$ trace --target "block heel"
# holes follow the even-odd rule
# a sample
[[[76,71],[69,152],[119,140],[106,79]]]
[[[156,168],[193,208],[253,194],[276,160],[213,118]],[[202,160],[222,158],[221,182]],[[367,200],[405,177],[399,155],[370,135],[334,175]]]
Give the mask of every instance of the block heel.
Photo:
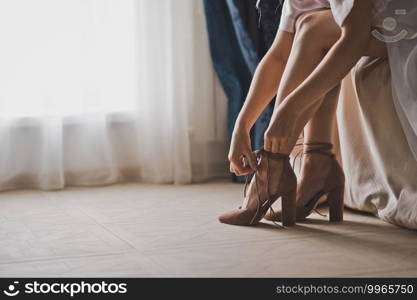
[[[296,222],[296,191],[294,188],[294,190],[283,196],[282,197],[282,225],[286,227],[290,227],[295,226]]]
[[[296,206],[296,220],[297,222],[305,220],[314,210],[319,213],[316,209],[322,196],[326,195],[330,206],[330,222],[341,222],[343,219],[343,201],[345,177],[342,169],[331,150],[333,146],[328,143],[309,143],[305,144],[304,155],[321,155],[329,158],[330,165],[330,170],[326,177],[324,184],[310,200],[303,206]],[[264,218],[271,221],[284,221],[284,210],[287,208],[283,206],[283,210],[275,212],[267,213]],[[300,192],[297,195],[296,203],[300,203],[299,198]],[[292,212],[292,208],[288,208],[287,210]],[[317,170],[319,173],[321,170]]]
[[[344,204],[344,186],[340,186],[332,190],[328,193],[329,215],[329,221],[332,222],[342,222],[343,220]]]

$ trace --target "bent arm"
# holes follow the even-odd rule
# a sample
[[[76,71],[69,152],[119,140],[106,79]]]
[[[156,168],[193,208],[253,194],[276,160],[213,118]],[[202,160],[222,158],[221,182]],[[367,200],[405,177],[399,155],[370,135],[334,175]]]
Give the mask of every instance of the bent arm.
[[[302,114],[312,105],[321,99],[327,93],[339,84],[343,79],[351,70],[363,55],[369,42],[371,35],[371,25],[370,20],[371,18],[372,4],[370,0],[360,0],[355,2],[354,7],[342,26],[342,34],[340,38],[329,51],[321,62],[305,81],[294,90],[283,102],[279,109],[289,106],[292,112],[291,105],[297,106],[294,110],[298,111]],[[299,110],[302,106],[302,111]]]
[[[246,131],[250,130],[257,119],[267,105],[273,98],[275,96],[290,53],[293,42],[294,34],[279,30],[272,46],[262,60],[257,68],[249,91],[244,105],[238,117],[235,128],[242,129]]]

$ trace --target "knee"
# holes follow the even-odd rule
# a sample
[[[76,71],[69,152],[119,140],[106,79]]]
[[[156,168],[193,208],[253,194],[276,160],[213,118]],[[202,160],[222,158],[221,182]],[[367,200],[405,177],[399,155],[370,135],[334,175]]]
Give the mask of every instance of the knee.
[[[318,13],[314,12],[309,12],[302,14],[297,18],[296,23],[296,31],[298,32],[304,30],[309,30],[316,29],[316,26],[319,21],[320,18]]]
[[[304,14],[300,16],[297,20],[296,25],[296,36],[298,42],[307,43],[314,42],[314,44],[318,44],[319,39],[320,35],[320,19],[318,15],[314,13],[307,13],[309,14]]]
[[[296,42],[309,47],[309,49],[321,51],[327,51],[336,41],[340,36],[340,29],[334,21],[330,11],[324,10],[326,11],[310,12],[302,15],[297,19],[296,26]]]

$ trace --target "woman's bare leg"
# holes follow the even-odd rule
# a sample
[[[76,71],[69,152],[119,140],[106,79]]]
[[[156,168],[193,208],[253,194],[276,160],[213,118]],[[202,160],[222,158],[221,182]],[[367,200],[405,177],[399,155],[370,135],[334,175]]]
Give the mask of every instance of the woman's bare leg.
[[[303,138],[305,144],[318,143],[332,143],[332,140],[336,114],[340,90],[340,85],[339,85],[326,95],[321,104],[319,108],[316,112],[311,120],[309,121],[304,129],[304,140]]]
[[[292,49],[279,89],[277,99],[281,102],[306,79],[322,60],[329,48],[339,39],[341,32],[340,28],[334,21],[332,14],[330,10],[319,10],[321,11],[310,12],[303,15],[297,20],[296,32]],[[304,129],[304,142],[331,142],[332,132],[339,95],[340,87],[338,86],[327,94],[322,100],[318,102],[309,109],[315,110],[313,118],[308,123]],[[316,188],[322,184],[323,178],[329,173],[325,170],[331,168],[327,157],[317,156],[312,157],[304,158],[301,171],[301,178],[307,179],[301,182],[297,199],[300,202],[306,202],[317,192]],[[298,135],[292,138],[291,145],[287,150],[289,154],[298,139]],[[271,149],[275,152],[283,152],[282,149]],[[304,128],[299,128],[300,133]],[[298,203],[301,207],[303,204]]]
[[[340,90],[340,85],[339,85],[326,94],[319,107],[311,119],[304,128],[304,143],[308,144],[315,143],[332,143],[333,131],[335,128],[335,120]],[[302,162],[301,175],[301,181],[299,185],[297,196],[298,206],[304,206],[313,197],[317,194],[324,185],[331,167],[331,160],[325,155],[305,155]],[[374,39],[371,39],[365,55],[379,57],[383,57],[387,55],[385,45]],[[336,33],[336,29],[331,27],[328,21],[323,17],[320,24],[323,26],[322,32],[326,32],[326,28],[332,32],[326,33],[332,35]],[[313,146],[305,146],[305,150],[308,148]]]
[[[319,108],[310,121],[309,121],[304,129],[304,142],[307,143],[321,142],[326,143],[331,143],[333,135],[334,125],[340,89],[340,85],[339,85],[327,94],[321,103]],[[365,54],[366,56],[379,57],[387,57],[387,50],[384,44],[375,39],[371,39],[369,43],[368,48]],[[325,19],[322,20],[323,29],[329,27],[323,27],[327,24]],[[335,29],[329,29],[333,31]]]
[[[336,111],[339,98],[340,89],[340,85],[327,93],[321,104],[321,105],[304,129],[304,147],[303,151],[305,152],[309,149],[323,149],[323,146],[311,146],[315,143],[327,143],[332,144],[333,130],[335,129]],[[325,185],[332,165],[332,161],[328,156],[317,154],[307,154],[303,156],[300,175],[300,180],[297,193],[297,205],[301,207],[305,206]],[[321,150],[331,153],[331,149],[326,150]]]
[[[330,10],[321,10],[304,14],[299,18],[297,22],[295,39],[279,89],[277,97],[278,105],[280,105],[285,98],[305,80],[317,66],[321,61],[325,55],[327,50],[335,43],[340,36],[341,30],[334,21],[332,14]],[[318,130],[321,128],[326,128],[329,121],[332,117],[331,111],[335,110],[336,102],[329,99],[316,119],[312,123],[312,133],[326,135],[326,131]],[[271,152],[285,152],[290,153],[298,138],[298,135],[294,135],[291,139],[287,148],[282,149],[273,148]],[[318,111],[323,101],[323,100],[308,108],[313,114]],[[297,132],[301,132],[305,124],[308,120],[303,123],[298,121],[297,124],[302,124],[302,127],[296,129]],[[318,118],[322,115],[326,115],[326,118],[322,121]]]

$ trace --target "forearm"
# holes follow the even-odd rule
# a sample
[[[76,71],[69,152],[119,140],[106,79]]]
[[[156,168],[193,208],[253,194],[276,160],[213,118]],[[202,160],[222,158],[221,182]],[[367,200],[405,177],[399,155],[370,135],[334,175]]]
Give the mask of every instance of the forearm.
[[[286,64],[291,52],[291,50],[295,34],[279,30],[271,47],[260,63],[256,71],[244,105],[238,117],[235,127],[235,129],[249,131],[261,113],[277,93]]]
[[[342,34],[340,38],[330,50],[321,62],[305,81],[287,97],[283,103],[283,108],[287,105],[294,106],[294,110],[298,109],[301,114],[305,113],[310,107],[322,99],[323,96],[337,86],[350,71],[364,54],[367,46],[371,37],[371,23],[370,23],[372,12],[373,0],[362,0],[360,1],[355,1],[354,6],[342,26]]]
[[[283,105],[296,105],[298,109],[302,108],[306,110],[320,100],[331,90],[339,84],[355,65],[361,57],[364,50],[362,45],[365,45],[358,40],[356,41],[347,37],[341,37],[338,42],[334,45],[317,67],[304,82],[300,85],[284,100]]]
[[[267,54],[259,65],[256,71],[244,105],[237,119],[236,127],[246,130],[250,130],[257,119],[267,105],[273,98],[276,95],[279,84],[286,65],[286,60],[279,58]]]

